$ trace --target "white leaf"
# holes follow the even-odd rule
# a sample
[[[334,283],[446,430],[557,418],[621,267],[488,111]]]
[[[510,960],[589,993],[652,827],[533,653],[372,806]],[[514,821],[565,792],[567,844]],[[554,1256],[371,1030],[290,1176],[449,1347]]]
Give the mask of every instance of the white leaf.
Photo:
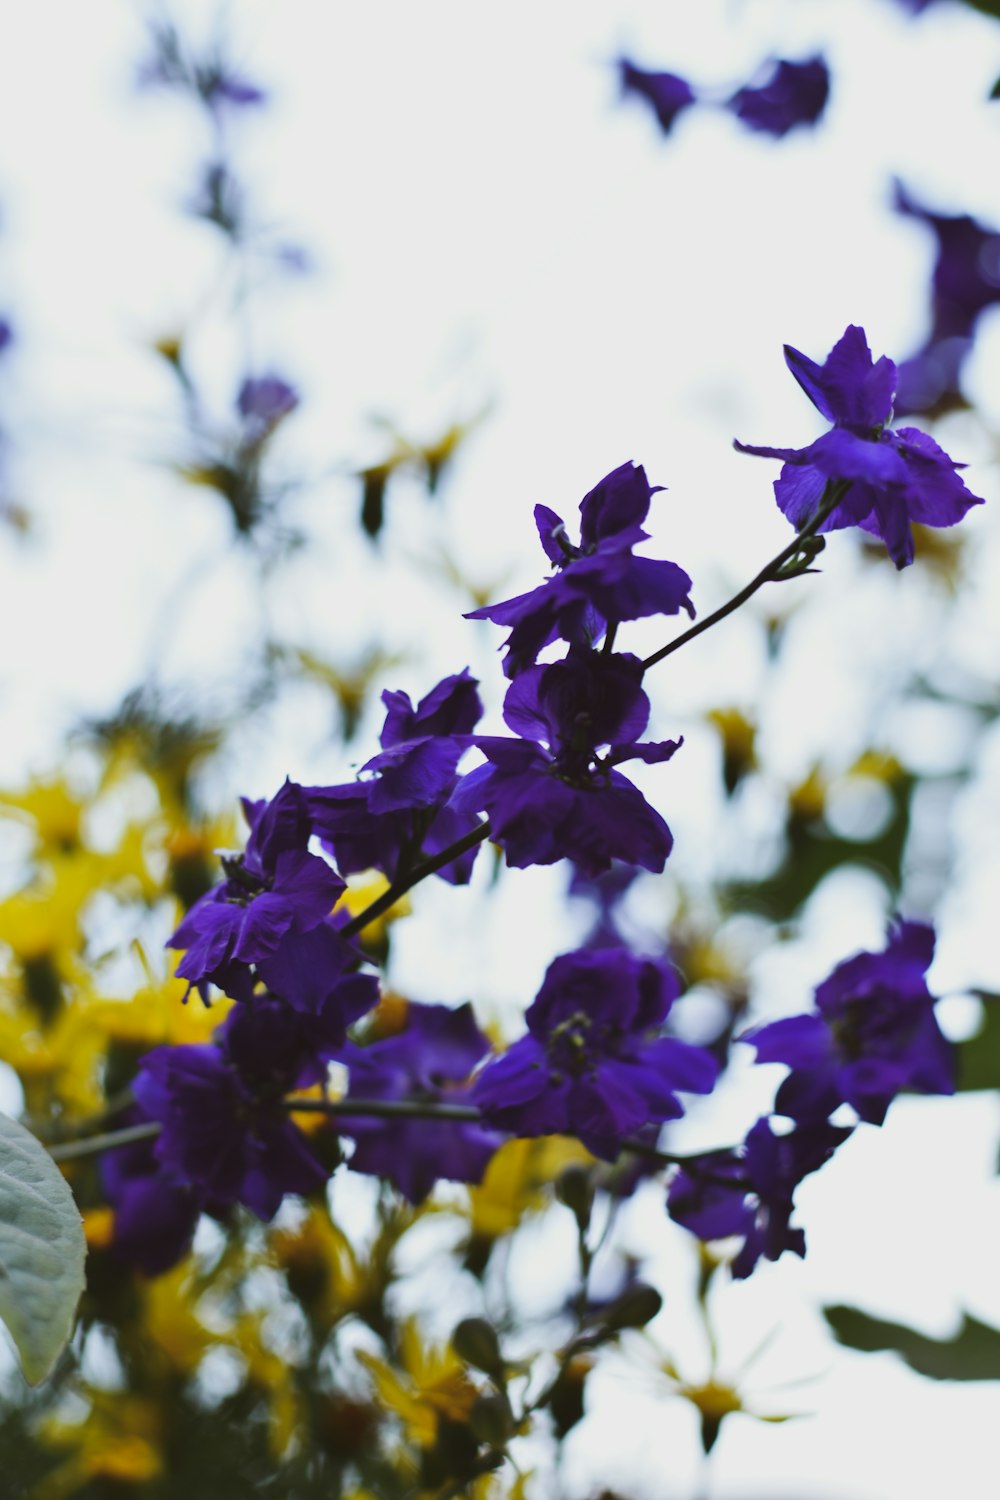
[[[85,1239],[80,1215],[72,1194],[51,1156],[32,1134],[11,1118],[0,1114],[0,1317],[6,1324],[19,1353],[25,1378],[34,1385],[49,1375],[72,1332],[77,1307],[84,1284]]]

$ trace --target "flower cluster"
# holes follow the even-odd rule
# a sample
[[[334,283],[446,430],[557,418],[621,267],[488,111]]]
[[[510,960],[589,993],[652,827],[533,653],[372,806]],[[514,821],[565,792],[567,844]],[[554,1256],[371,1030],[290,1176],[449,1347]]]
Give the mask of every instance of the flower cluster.
[[[710,1093],[724,1058],[665,1031],[681,982],[665,959],[632,953],[615,920],[614,907],[638,870],[661,872],[673,844],[667,823],[618,767],[632,759],[651,766],[670,760],[682,740],[646,738],[651,705],[642,683],[650,661],[615,647],[620,627],[641,618],[692,613],[690,577],[675,563],[638,554],[655,489],[639,466],[624,463],[582,498],[578,543],[557,513],[539,504],[534,517],[551,573],[532,590],[471,614],[506,628],[505,736],[477,733],[483,705],[468,669],[447,677],[415,704],[404,691],[385,691],[381,747],[351,783],[302,787],[289,780],[270,801],[243,802],[250,832],[244,852],[223,858],[223,881],[194,904],[170,941],[184,952],[176,972],[206,999],[218,988],[236,1002],[211,1040],[155,1048],[143,1057],[133,1087],[133,1122],[157,1137],[136,1141],[105,1169],[105,1189],[117,1212],[116,1252],[155,1272],[182,1252],[202,1211],[224,1216],[238,1203],[269,1220],[286,1193],[311,1194],[345,1153],[352,1170],[389,1180],[415,1205],[442,1179],[478,1183],[505,1137],[570,1136],[607,1162],[630,1150],[658,1162],[659,1128],[683,1114],[681,1096]],[[773,1106],[785,1129],[760,1119],[739,1148],[686,1160],[669,1188],[669,1214],[702,1237],[741,1236],[734,1274],[747,1275],[760,1258],[804,1251],[804,1234],[791,1226],[794,1190],[852,1131],[829,1118],[846,1103],[860,1120],[878,1124],[899,1091],[949,1092],[952,1064],[924,977],[934,952],[931,928],[901,920],[882,954],[862,953],[840,965],[816,991],[816,1011],[749,1030],[759,1060],[790,1067]],[[515,868],[570,860],[577,889],[608,879],[598,935],[552,963],[526,1016],[527,1034],[496,1056],[470,1009],[384,998],[354,935],[416,882],[434,873],[454,885],[470,880],[479,846],[489,836]],[[897,562],[907,561],[911,518],[951,525],[974,503],[951,461],[924,433],[886,430],[897,373],[889,359],[873,362],[862,330],[851,327],[822,366],[789,349],[788,365],[833,430],[803,449],[747,449],[785,460],[775,491],[782,508],[801,532],[856,524],[882,535]],[[290,394],[274,379],[244,389],[244,420],[267,427],[289,408]],[[352,915],[343,899],[348,875],[378,870],[389,884],[368,911]],[[347,1072],[346,1093],[330,1096],[331,1064]]]

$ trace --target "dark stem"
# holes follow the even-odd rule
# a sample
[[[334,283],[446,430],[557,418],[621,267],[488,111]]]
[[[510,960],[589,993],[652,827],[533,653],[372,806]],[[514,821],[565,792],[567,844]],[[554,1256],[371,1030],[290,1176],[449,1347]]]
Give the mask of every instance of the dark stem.
[[[78,1140],[67,1142],[49,1147],[49,1153],[57,1161],[73,1159],[141,1141],[155,1138],[161,1131],[160,1122],[146,1121],[114,1131],[84,1137]]]
[[[386,891],[340,929],[340,935],[348,939],[361,931],[395,904],[398,899],[413,887],[486,839],[489,834],[489,822],[485,821],[464,836],[393,880]]]
[[[790,543],[759,572],[748,584],[724,604],[643,661],[644,672],[702,633],[721,621],[744,604],[765,584],[782,578],[782,569],[803,551],[803,544],[816,536],[818,529],[840,502],[849,485],[843,481],[829,482],[816,513]],[[799,576],[798,571],[783,576]]]
[[[345,1099],[332,1101],[310,1098],[298,1100],[292,1096],[282,1100],[283,1107],[291,1113],[321,1113],[332,1117],[345,1116],[360,1116],[382,1118],[422,1118],[468,1122],[481,1122],[482,1116],[478,1107],[421,1100],[381,1100]]]
[[[282,1100],[282,1107],[290,1113],[320,1113],[331,1117],[420,1118],[468,1123],[486,1123],[477,1106],[418,1099],[383,1100],[350,1099],[330,1100],[289,1096]],[[113,1131],[88,1136],[49,1147],[50,1155],[57,1160],[68,1160],[154,1138],[160,1134],[162,1127],[158,1121],[145,1121]],[[626,1138],[621,1144],[622,1151],[643,1156],[665,1166],[680,1166],[697,1174],[704,1154],[679,1155],[666,1152],[634,1138]],[[730,1186],[736,1185],[737,1179],[727,1177],[716,1179]],[[713,1181],[712,1175],[701,1170],[701,1174]]]

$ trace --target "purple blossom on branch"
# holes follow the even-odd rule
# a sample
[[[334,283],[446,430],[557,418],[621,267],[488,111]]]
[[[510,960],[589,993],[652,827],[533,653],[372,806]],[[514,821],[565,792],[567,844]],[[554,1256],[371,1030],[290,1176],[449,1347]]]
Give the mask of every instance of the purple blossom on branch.
[[[607,475],[581,500],[581,543],[571,543],[563,520],[546,506],[536,505],[534,515],[543,550],[557,571],[546,582],[524,595],[470,612],[465,618],[488,620],[511,629],[503,671],[511,678],[532,665],[546,645],[560,638],[572,645],[592,646],[618,623],[653,615],[678,613],[682,608],[694,617],[689,576],[673,562],[633,556],[633,548],[649,537],[642,527],[653,495],[663,487],[650,487],[642,467],[627,462]]]
[[[370,779],[336,786],[305,789],[316,833],[333,852],[339,868],[348,874],[374,868],[394,879],[406,864],[435,855],[476,828],[476,818],[447,804],[459,780],[456,773],[459,759],[472,742],[471,733],[483,712],[475,681],[467,669],[443,680],[414,707],[405,692],[383,692],[387,713],[381,736],[382,751],[368,761],[362,770],[373,773]],[[475,847],[437,872],[444,880],[454,883],[468,882],[477,851]]]
[[[823,1120],[843,1103],[849,1104],[863,1121],[881,1125],[890,1103],[904,1089],[945,1096],[954,1092],[954,1063],[952,1049],[938,1026],[925,975],[934,957],[934,930],[924,923],[900,921],[891,926],[887,948],[881,953],[861,952],[837,966],[815,992],[816,1013],[786,1018],[753,1029],[742,1037],[756,1048],[758,1062],[785,1063],[792,1070],[776,1094],[776,1111],[800,1121]]]
[[[221,1045],[178,1045],[155,1048],[143,1058],[133,1093],[145,1115],[163,1125],[154,1152],[175,1181],[185,1184],[224,1204],[241,1202],[263,1220],[272,1218],[286,1193],[307,1193],[322,1185],[329,1173],[280,1102],[286,1090],[316,1081],[316,1060],[304,1061],[301,1050],[268,1012],[281,1003],[255,1001],[253,1006],[231,1011],[230,1017],[242,1017]],[[246,1034],[246,1028],[264,1025],[266,1044]],[[266,1055],[275,1042],[280,1043],[276,1056]],[[281,1006],[284,1023],[293,1013]]]
[[[801,1257],[805,1254],[805,1232],[791,1226],[794,1192],[804,1177],[820,1168],[852,1131],[824,1123],[804,1124],[785,1134],[776,1135],[766,1117],[754,1124],[741,1149],[706,1153],[690,1168],[682,1168],[672,1180],[668,1195],[668,1210],[672,1218],[704,1241],[739,1236],[744,1242],[732,1265],[732,1275],[739,1280],[749,1276],[762,1256],[775,1262],[786,1249]]]
[[[862,328],[851,325],[821,366],[790,346],[785,347],[786,364],[819,412],[834,424],[832,430],[800,450],[734,443],[738,451],[785,460],[774,488],[778,506],[798,531],[814,520],[833,484],[845,487],[837,503],[817,529],[823,532],[856,525],[882,539],[898,569],[914,560],[911,521],[931,526],[951,526],[960,521],[972,506],[984,502],[969,491],[957,472],[960,467],[926,434],[910,426],[887,432],[897,380],[896,364],[884,356],[874,363]]]
[[[575,647],[564,661],[528,669],[512,683],[505,700],[504,718],[522,739],[476,736],[473,743],[486,755],[486,763],[464,777],[451,801],[460,813],[488,812],[492,838],[504,848],[508,866],[522,867],[570,858],[587,874],[596,875],[616,859],[660,872],[673,845],[668,825],[615,766],[630,758],[654,764],[671,758],[682,741],[638,742],[649,718],[649,702],[640,685],[643,664],[636,657],[624,654],[606,655]]]
[[[151,1277],[162,1273],[178,1262],[190,1247],[201,1212],[206,1205],[204,1194],[187,1183],[176,1179],[156,1156],[153,1140],[131,1142],[101,1155],[100,1172],[102,1188],[115,1213],[111,1251],[116,1260],[135,1267]],[[127,1127],[149,1119],[142,1111],[133,1107],[119,1122]]]
[[[176,972],[204,993],[209,983],[215,984],[237,999],[247,999],[254,988],[249,965],[272,954],[287,932],[305,933],[323,921],[345,888],[344,881],[324,859],[310,853],[307,847],[312,830],[304,790],[289,779],[271,802],[243,803],[252,830],[243,854],[223,859],[226,880],[195,904],[170,939],[167,946],[186,950]]]
[[[349,1044],[336,1055],[349,1067],[349,1089],[345,1100],[405,1100],[435,1104],[469,1103],[468,1081],[477,1063],[489,1052],[489,1041],[476,1024],[469,1004],[454,1009],[441,1005],[410,1004],[406,1005],[403,1029],[363,1047]],[[503,1140],[495,1132],[474,1121],[421,1118],[385,1119],[341,1116],[337,1127],[356,1142],[350,1168],[391,1180],[412,1203],[421,1202],[439,1178],[479,1183],[489,1160]]]
[[[674,1038],[657,1035],[679,990],[677,975],[666,964],[617,948],[606,950],[585,949],[559,957],[548,968],[543,985],[525,1016],[529,1033],[481,1071],[472,1095],[489,1124],[523,1137],[562,1133],[576,1136],[595,1154],[613,1161],[625,1138],[648,1125],[679,1117],[684,1111],[677,1092],[710,1093],[719,1068],[709,1052]]]

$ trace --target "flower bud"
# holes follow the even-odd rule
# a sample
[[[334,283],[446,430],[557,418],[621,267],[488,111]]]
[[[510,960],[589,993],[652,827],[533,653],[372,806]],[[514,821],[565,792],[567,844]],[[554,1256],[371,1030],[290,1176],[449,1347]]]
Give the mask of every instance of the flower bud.
[[[580,1163],[571,1163],[560,1174],[555,1183],[555,1193],[558,1200],[570,1209],[576,1219],[580,1232],[584,1233],[589,1225],[594,1199],[594,1189],[593,1180],[589,1169]]]
[[[464,1362],[482,1371],[497,1381],[502,1381],[504,1364],[495,1328],[483,1318],[467,1318],[456,1324],[451,1340],[454,1350]]]
[[[477,1397],[471,1408],[468,1419],[470,1428],[479,1441],[494,1448],[502,1449],[513,1434],[514,1426],[509,1404],[504,1396],[494,1393],[484,1393]]]
[[[601,1319],[605,1329],[611,1332],[631,1328],[641,1328],[653,1320],[662,1308],[662,1298],[659,1292],[649,1284],[636,1282],[625,1290],[622,1295],[605,1310]]]

